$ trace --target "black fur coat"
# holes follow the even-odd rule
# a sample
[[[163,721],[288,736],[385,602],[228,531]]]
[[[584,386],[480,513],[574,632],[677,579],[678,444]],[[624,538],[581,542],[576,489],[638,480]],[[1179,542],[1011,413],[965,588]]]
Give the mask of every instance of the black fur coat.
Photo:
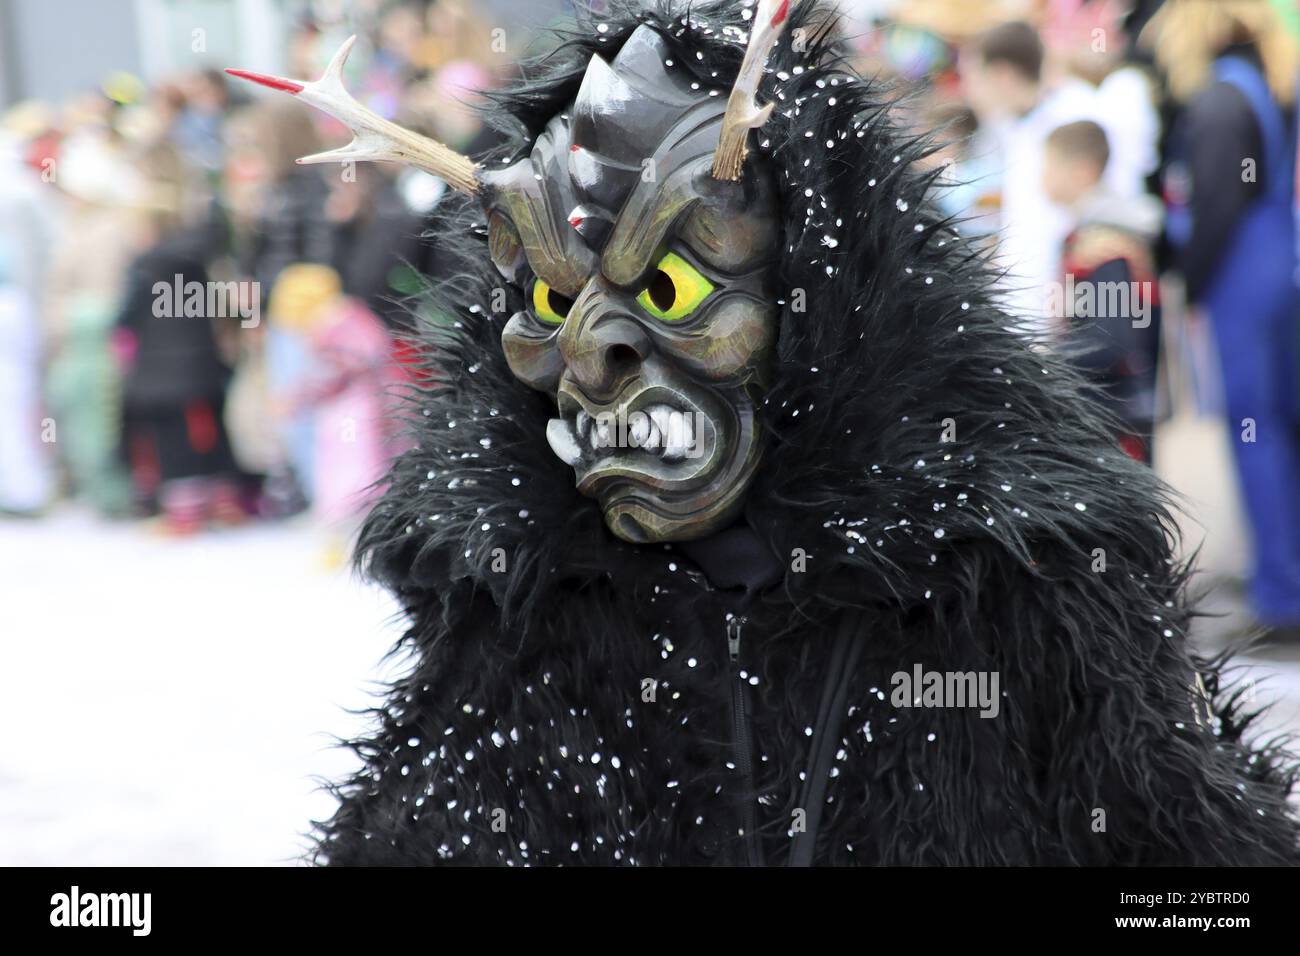
[[[783,305],[776,379],[761,410],[768,448],[742,524],[779,565],[776,582],[756,593],[716,586],[719,575],[672,546],[632,546],[616,541],[543,437],[551,400],[514,380],[499,349],[500,329],[521,298],[490,311],[500,280],[489,264],[481,224],[465,228],[464,272],[436,289],[447,323],[424,332],[433,384],[410,399],[417,446],[397,462],[359,543],[362,566],[399,596],[411,622],[401,646],[412,666],[376,710],[374,735],[352,743],[365,766],[336,789],[342,805],[318,830],[315,860],[335,864],[686,864],[789,861],[796,835],[819,816],[811,862],[826,864],[1054,864],[1274,863],[1295,861],[1297,825],[1287,806],[1294,766],[1280,749],[1242,742],[1249,719],[1220,687],[1217,666],[1194,660],[1184,639],[1190,616],[1163,491],[1151,473],[1114,448],[1106,425],[1058,359],[1031,350],[992,303],[988,266],[924,198],[931,183],[913,163],[929,147],[894,130],[884,93],[841,67],[822,41],[799,53],[781,43],[761,93],[779,108],[756,140],[778,172],[783,204]],[[611,56],[638,21],[655,23],[682,45],[682,61],[732,77],[740,59],[739,12],[697,5],[692,13],[632,12],[569,42],[537,78],[496,99],[526,139],[571,100],[590,53]],[[923,671],[997,673],[999,713],[982,718],[976,708],[897,706],[895,674]],[[734,746],[736,683],[744,684],[754,756],[752,792]],[[727,615],[746,616],[740,662],[731,664]],[[809,771],[826,776],[817,807],[806,807]],[[835,643],[854,634],[850,666]],[[807,22],[808,2],[792,15],[795,30]]]

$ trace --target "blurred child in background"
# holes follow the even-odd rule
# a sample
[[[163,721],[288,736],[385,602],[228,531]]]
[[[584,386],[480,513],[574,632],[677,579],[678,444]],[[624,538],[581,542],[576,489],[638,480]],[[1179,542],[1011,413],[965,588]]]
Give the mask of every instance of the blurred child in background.
[[[996,232],[999,224],[1001,182],[997,165],[979,136],[979,122],[973,110],[959,101],[932,104],[922,116],[921,134],[933,130],[943,145],[919,161],[923,167],[945,167],[937,182],[933,197],[943,212],[959,221],[962,233],[969,237],[990,236]]]
[[[257,213],[247,233],[241,255],[243,273],[252,277],[264,292],[272,290],[282,269],[296,262],[329,262],[334,249],[334,227],[325,213],[330,190],[319,166],[298,164],[295,159],[321,150],[321,142],[309,111],[300,109],[300,104],[275,99],[256,106],[249,120],[253,133],[256,161],[261,167],[257,177]],[[281,333],[282,324],[273,320],[265,335],[264,351],[268,383],[273,391],[288,390],[306,374],[309,361],[298,335]],[[290,472],[276,477],[275,485],[296,485],[296,491],[280,494],[284,501],[310,499],[314,496],[310,421],[301,416],[281,423]]]
[[[344,295],[339,274],[328,266],[303,263],[283,268],[272,292],[270,311],[275,329],[299,336],[311,358],[306,374],[288,390],[275,395],[275,404],[283,416],[290,418],[310,409],[314,481],[313,510],[334,532],[347,532],[382,489],[375,484],[382,478],[393,455],[393,426],[389,413],[390,390],[401,379],[391,357],[391,342],[382,322],[359,300]],[[343,559],[343,541],[334,541],[329,557],[332,563]]]
[[[964,94],[979,123],[978,154],[993,156],[1000,173],[999,264],[1007,270],[1004,305],[1021,321],[1022,330],[1037,337],[1051,331],[1043,306],[1043,290],[1055,280],[1062,242],[1070,227],[1066,215],[1052,204],[1042,190],[1045,138],[1054,127],[1092,115],[1093,94],[1086,84],[1076,80],[1052,84],[1045,72],[1045,51],[1036,29],[1026,22],[1006,22],[991,28],[963,50],[960,67]]]
[[[231,372],[220,353],[213,322],[224,317],[211,314],[206,293],[200,315],[177,309],[183,303],[172,290],[197,282],[206,291],[209,279],[203,259],[204,235],[181,219],[183,171],[177,151],[168,145],[150,147],[140,164],[147,178],[147,200],[129,236],[138,252],[128,272],[124,301],[118,321],[119,347],[127,366],[123,405],[125,445],[138,495],[158,498],[164,532],[183,536],[201,530],[206,523],[235,524],[244,517],[235,480],[236,469],[223,420],[224,403]]]
[[[1051,201],[1068,211],[1074,226],[1064,242],[1059,284],[1053,287],[1048,310],[1057,322],[1056,331],[1066,354],[1077,364],[1124,427],[1117,441],[1132,458],[1149,463],[1156,402],[1156,373],[1159,338],[1159,295],[1152,245],[1160,233],[1162,216],[1159,201],[1147,195],[1120,197],[1107,184],[1105,175],[1110,153],[1106,134],[1099,124],[1085,119],[1058,127],[1047,136],[1042,188]]]

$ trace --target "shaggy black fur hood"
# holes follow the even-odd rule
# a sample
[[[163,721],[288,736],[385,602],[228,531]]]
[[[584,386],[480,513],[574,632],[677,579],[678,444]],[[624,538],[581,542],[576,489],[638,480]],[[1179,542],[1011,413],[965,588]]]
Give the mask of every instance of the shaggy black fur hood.
[[[365,767],[338,788],[341,810],[318,830],[321,862],[696,863],[741,861],[738,807],[751,807],[764,861],[785,863],[798,822],[837,635],[860,634],[861,645],[832,723],[834,748],[814,860],[827,863],[1250,863],[1294,860],[1297,829],[1285,806],[1293,771],[1280,750],[1243,745],[1244,716],[1219,690],[1217,668],[1192,659],[1184,641],[1189,615],[1165,497],[1151,473],[1123,456],[1072,374],[1052,355],[1031,349],[992,302],[991,270],[925,197],[932,183],[915,162],[929,147],[892,127],[887,94],[843,68],[820,40],[801,53],[779,45],[761,94],[779,107],[757,140],[777,172],[783,205],[782,309],[776,378],[761,408],[768,447],[743,520],[780,569],[779,581],[756,596],[721,588],[678,547],[625,545],[612,536],[543,437],[552,402],[513,379],[500,350],[499,333],[521,295],[508,287],[506,310],[490,311],[501,281],[488,262],[481,223],[463,222],[463,272],[435,291],[448,323],[422,333],[433,382],[410,398],[416,446],[393,466],[389,489],[366,522],[359,549],[364,568],[398,595],[409,615],[410,671],[375,712],[375,735],[352,743]],[[626,13],[567,43],[522,87],[496,97],[498,108],[520,126],[519,148],[571,100],[590,54],[609,56],[640,21],[672,37],[704,83],[726,87],[743,53],[741,13],[729,6]],[[897,707],[890,696],[895,673],[923,670],[997,672],[1001,707],[993,719],[959,708]],[[750,790],[736,767],[733,684],[749,687],[756,769]],[[728,662],[728,621],[744,613],[746,643],[738,677]],[[795,11],[791,30],[807,29],[813,3]]]

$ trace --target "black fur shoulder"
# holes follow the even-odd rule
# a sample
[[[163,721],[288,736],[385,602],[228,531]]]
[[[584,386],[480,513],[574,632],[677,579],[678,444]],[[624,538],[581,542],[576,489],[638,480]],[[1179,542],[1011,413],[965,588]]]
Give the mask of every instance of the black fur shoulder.
[[[1195,661],[1185,641],[1191,613],[1166,489],[1112,445],[1107,425],[1061,360],[1029,346],[993,302],[990,265],[926,199],[932,182],[916,163],[931,144],[902,135],[890,121],[891,94],[843,67],[808,2],[791,14],[808,43],[778,47],[761,94],[778,108],[757,141],[776,169],[783,204],[782,307],[776,378],[762,409],[769,447],[746,516],[788,568],[753,617],[762,637],[757,700],[765,760],[759,782],[763,836],[773,857],[783,851],[833,621],[854,614],[871,637],[853,684],[816,859],[828,863],[1276,863],[1296,860],[1296,821],[1287,805],[1296,765],[1278,746],[1246,743],[1250,720],[1214,662]],[[409,614],[410,673],[374,712],[375,734],[353,744],[365,765],[338,788],[341,810],[318,830],[319,862],[711,862],[727,841],[718,792],[734,785],[723,754],[709,743],[725,685],[718,604],[673,547],[634,547],[615,540],[543,438],[550,400],[513,379],[498,346],[502,326],[520,300],[492,271],[481,224],[467,209],[436,241],[459,244],[464,270],[433,292],[444,321],[421,331],[431,384],[413,391],[408,405],[416,446],[393,466],[388,490],[366,522],[358,554],[364,570],[398,594]],[[650,22],[675,41],[703,82],[724,85],[739,63],[746,23],[731,3],[612,15],[527,71],[528,80],[493,99],[526,139],[571,100],[589,56],[611,54],[638,23]],[[1002,677],[998,718],[890,706],[889,677],[918,663],[936,670],[996,670]],[[643,702],[647,678],[660,690],[654,707]]]

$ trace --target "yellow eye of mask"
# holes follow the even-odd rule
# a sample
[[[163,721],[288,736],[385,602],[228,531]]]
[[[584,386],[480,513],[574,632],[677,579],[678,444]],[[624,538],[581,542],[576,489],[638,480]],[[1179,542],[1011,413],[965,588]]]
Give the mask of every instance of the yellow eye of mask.
[[[669,252],[658,264],[657,271],[646,288],[637,296],[637,301],[649,314],[662,321],[669,322],[679,321],[692,315],[714,289],[714,285],[693,266],[675,253]]]
[[[548,325],[559,325],[563,323],[573,304],[573,300],[559,294],[539,278],[534,281],[532,292],[532,303],[534,313],[539,320]]]

